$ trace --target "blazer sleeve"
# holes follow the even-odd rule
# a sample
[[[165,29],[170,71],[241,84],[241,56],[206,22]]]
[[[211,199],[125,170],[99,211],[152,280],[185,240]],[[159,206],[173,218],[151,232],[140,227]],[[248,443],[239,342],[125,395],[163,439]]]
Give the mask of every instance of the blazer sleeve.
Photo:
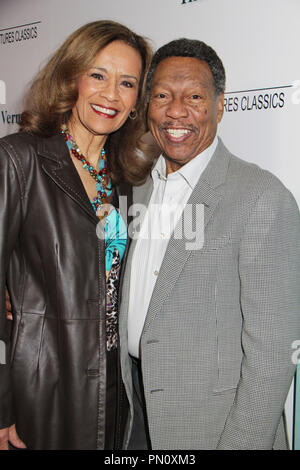
[[[218,445],[218,449],[272,449],[279,422],[283,411],[286,398],[296,367],[292,360],[292,343],[300,337],[300,224],[298,208],[292,194],[275,178],[258,200],[246,227],[240,248],[239,264],[240,282],[240,300],[243,319],[242,339],[243,357],[240,380],[234,402],[228,417]]]
[[[9,150],[11,148],[2,140],[0,140],[0,340],[1,344],[0,371],[0,428],[8,427],[14,423],[10,377],[10,343],[11,321],[6,319],[5,295],[6,281],[6,274],[9,262],[10,256],[13,250],[20,230],[21,222],[21,202],[22,198],[21,191],[20,180],[17,169],[16,159],[17,155],[13,156]]]

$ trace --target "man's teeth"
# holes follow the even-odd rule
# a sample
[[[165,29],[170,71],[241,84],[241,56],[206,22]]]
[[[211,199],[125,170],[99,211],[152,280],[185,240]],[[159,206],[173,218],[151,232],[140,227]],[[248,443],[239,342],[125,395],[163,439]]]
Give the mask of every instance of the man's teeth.
[[[186,129],[174,129],[168,128],[170,129],[166,129],[166,130],[172,137],[179,138],[186,134],[190,133],[190,130]]]
[[[93,109],[97,110],[96,111],[104,113],[112,116],[118,113],[116,112],[118,111],[110,109],[106,108],[96,105],[91,105]]]

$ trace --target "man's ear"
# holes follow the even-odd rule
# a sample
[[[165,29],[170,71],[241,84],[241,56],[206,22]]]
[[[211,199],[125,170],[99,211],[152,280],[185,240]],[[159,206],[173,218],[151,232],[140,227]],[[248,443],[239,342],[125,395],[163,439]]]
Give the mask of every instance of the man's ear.
[[[224,93],[220,93],[220,94],[217,98],[217,123],[220,123],[221,120],[224,112]]]

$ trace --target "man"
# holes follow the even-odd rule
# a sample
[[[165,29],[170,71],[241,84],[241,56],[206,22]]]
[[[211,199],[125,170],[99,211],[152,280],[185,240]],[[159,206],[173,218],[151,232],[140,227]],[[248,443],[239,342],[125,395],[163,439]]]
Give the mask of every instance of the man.
[[[283,416],[284,405],[294,372],[292,342],[300,337],[299,298],[300,257],[299,248],[299,212],[293,197],[274,175],[232,155],[215,134],[223,113],[225,74],[221,61],[212,49],[200,41],[180,39],[163,46],[154,56],[148,79],[149,96],[148,119],[149,127],[162,152],[146,184],[134,190],[134,202],[149,205],[138,234],[133,237],[124,276],[120,313],[121,363],[131,411],[125,447],[132,449],[146,448],[159,449],[267,449],[287,447]],[[192,228],[199,208],[204,207],[204,228],[196,219],[196,227]],[[195,243],[191,245],[191,232],[199,236]],[[203,229],[204,243],[199,242]]]

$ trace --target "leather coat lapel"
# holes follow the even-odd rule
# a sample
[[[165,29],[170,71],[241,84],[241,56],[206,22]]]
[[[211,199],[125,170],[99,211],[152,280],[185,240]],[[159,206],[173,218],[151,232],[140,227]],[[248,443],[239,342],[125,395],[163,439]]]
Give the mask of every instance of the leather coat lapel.
[[[79,205],[81,209],[97,223],[100,221],[95,214],[84,187],[73,163],[70,157],[68,149],[62,136],[58,134],[50,138],[40,141],[38,147],[38,152],[41,157],[45,157],[42,166],[47,175],[70,197]]]
[[[151,322],[159,312],[164,302],[171,292],[192,251],[185,246],[191,241],[183,237],[180,239],[176,239],[173,234],[170,240],[151,299],[145,323],[143,333],[147,329]],[[211,160],[201,176],[187,204],[193,205],[193,209],[192,213],[195,214],[195,205],[200,204],[204,204],[204,229],[213,216],[215,210],[222,198],[222,191],[217,189],[225,180],[227,172],[230,157],[229,153],[220,140],[218,146]],[[186,208],[178,223],[182,226],[185,222],[185,218]]]

